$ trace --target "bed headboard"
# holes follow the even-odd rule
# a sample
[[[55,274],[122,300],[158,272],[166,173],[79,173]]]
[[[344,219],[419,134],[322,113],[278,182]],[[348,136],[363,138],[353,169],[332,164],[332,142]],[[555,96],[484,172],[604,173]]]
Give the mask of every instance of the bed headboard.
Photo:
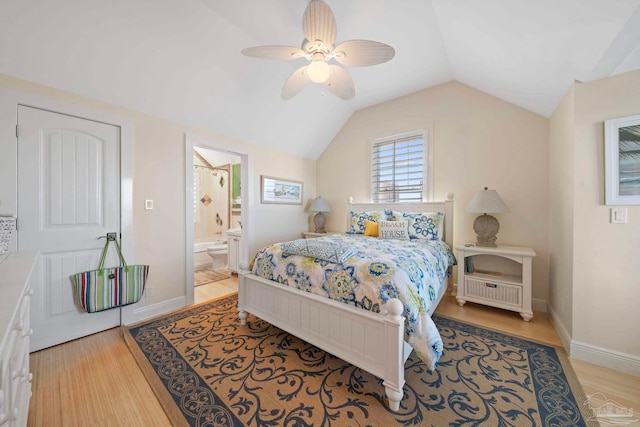
[[[443,240],[453,249],[453,193],[447,193],[447,200],[438,202],[419,202],[397,203],[354,203],[351,196],[347,203],[347,230],[351,227],[350,219],[351,221],[350,211],[374,211],[386,209],[405,212],[440,212],[444,213],[444,233]]]

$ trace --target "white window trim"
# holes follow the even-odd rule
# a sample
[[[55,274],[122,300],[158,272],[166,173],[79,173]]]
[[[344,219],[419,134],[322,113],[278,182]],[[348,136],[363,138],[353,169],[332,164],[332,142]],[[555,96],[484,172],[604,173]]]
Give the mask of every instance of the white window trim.
[[[434,191],[434,155],[433,132],[432,125],[428,125],[423,128],[410,131],[405,131],[380,137],[375,137],[369,138],[368,152],[368,175],[367,180],[369,202],[373,202],[372,195],[372,179],[373,148],[375,144],[387,142],[392,140],[421,135],[424,142],[424,166],[426,170],[423,171],[427,183],[424,187],[423,198],[422,202],[429,202],[433,201]]]

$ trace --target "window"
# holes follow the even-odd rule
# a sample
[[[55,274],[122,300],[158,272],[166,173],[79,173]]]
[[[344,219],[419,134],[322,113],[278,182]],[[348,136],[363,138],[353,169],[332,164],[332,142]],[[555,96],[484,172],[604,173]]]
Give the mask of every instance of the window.
[[[426,172],[431,173],[428,138],[428,133],[425,129],[400,135],[375,139],[372,144],[371,159],[371,198],[373,203],[398,202],[431,200],[431,180]]]

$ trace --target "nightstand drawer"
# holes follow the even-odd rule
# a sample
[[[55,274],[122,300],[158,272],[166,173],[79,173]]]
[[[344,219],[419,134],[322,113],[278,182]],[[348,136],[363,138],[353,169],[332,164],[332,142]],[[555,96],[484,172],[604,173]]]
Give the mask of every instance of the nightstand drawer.
[[[488,301],[497,302],[519,308],[522,308],[522,286],[512,285],[493,281],[479,280],[468,277],[465,277],[464,282],[465,287],[464,292],[465,296],[476,298]]]

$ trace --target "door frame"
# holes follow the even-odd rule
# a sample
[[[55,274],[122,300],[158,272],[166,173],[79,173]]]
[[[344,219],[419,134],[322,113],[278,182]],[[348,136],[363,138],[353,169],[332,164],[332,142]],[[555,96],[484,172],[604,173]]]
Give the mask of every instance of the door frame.
[[[241,157],[241,203],[242,241],[240,257],[240,265],[246,269],[249,249],[252,245],[253,239],[252,229],[253,217],[252,213],[253,187],[251,179],[253,175],[253,168],[251,150],[246,147],[187,133],[185,133],[185,266],[185,280],[186,306],[194,305],[194,239],[193,184],[194,148],[198,147],[231,154]]]
[[[134,166],[133,153],[133,122],[126,117],[83,106],[78,104],[72,104],[37,95],[4,88],[0,88],[0,143],[0,166],[0,170],[4,169],[0,179],[0,198],[3,202],[0,206],[0,212],[17,214],[18,187],[17,180],[18,164],[17,160],[18,142],[17,134],[18,110],[19,105],[30,107],[120,127],[120,221],[121,247],[125,259],[135,260],[133,238],[133,170]],[[121,308],[121,324],[127,324],[134,320],[132,305]],[[18,251],[17,236],[12,239],[9,251]],[[13,144],[4,143],[12,140]],[[11,194],[8,198],[3,194]]]

